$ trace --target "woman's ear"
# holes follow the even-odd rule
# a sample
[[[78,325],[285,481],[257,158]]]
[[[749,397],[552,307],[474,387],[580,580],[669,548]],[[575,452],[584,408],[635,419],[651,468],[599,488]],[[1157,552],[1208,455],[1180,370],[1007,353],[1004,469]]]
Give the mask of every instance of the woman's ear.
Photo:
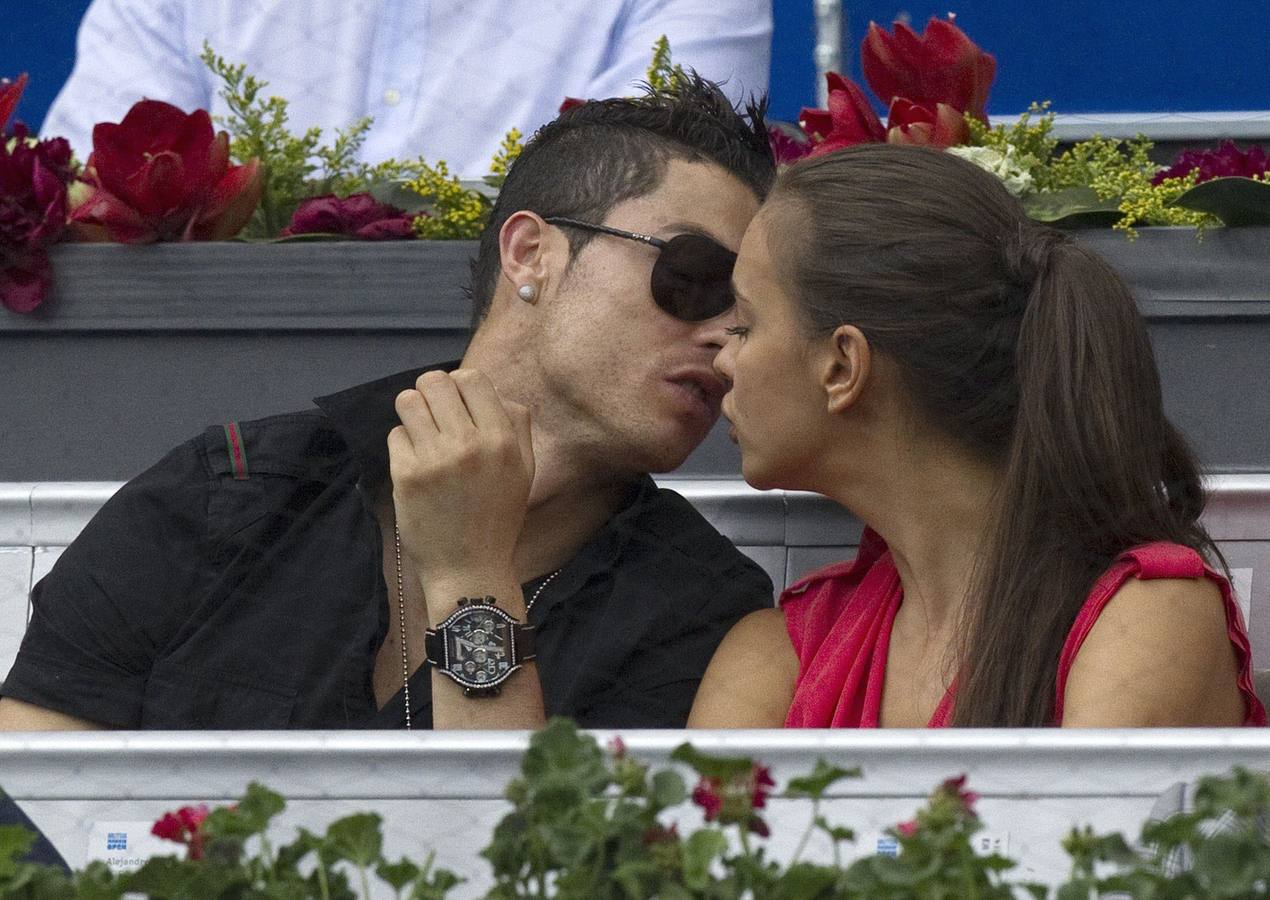
[[[862,393],[870,375],[871,359],[871,349],[866,337],[855,325],[840,325],[828,338],[827,355],[823,362],[821,381],[827,397],[827,410],[832,414],[842,413],[854,405]]]
[[[540,295],[547,280],[548,270],[545,251],[547,224],[535,213],[528,211],[517,211],[508,218],[499,232],[499,246],[502,275],[510,282],[512,295],[531,303]]]

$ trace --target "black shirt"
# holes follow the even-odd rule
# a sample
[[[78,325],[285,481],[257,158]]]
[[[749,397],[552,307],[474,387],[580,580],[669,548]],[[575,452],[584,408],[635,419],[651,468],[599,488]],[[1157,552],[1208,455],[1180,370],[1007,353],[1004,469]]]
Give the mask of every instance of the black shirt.
[[[112,496],[32,593],[32,618],[2,694],[89,721],[124,728],[396,728],[405,725],[402,692],[379,710],[371,687],[375,658],[390,622],[380,535],[370,499],[387,472],[386,434],[398,423],[393,399],[424,370],[406,372],[316,400],[320,409],[210,429],[175,450]],[[728,628],[743,615],[772,603],[772,585],[765,573],[708,524],[684,498],[644,477],[633,487],[627,504],[589,541],[540,595],[528,618],[537,627],[538,664],[547,714],[567,714],[586,727],[682,727],[709,659]],[[411,678],[412,721],[424,726],[431,722],[430,673],[425,665]],[[525,585],[528,598],[542,578]]]

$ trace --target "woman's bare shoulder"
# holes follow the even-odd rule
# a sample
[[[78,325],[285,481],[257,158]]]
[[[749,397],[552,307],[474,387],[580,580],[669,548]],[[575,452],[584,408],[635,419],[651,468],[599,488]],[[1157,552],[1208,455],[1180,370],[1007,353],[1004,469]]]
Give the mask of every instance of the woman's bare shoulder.
[[[793,694],[798,675],[799,663],[787,631],[783,612],[777,608],[757,610],[741,619],[728,633],[717,650],[699,688],[689,720],[689,728],[775,728],[783,725]]]
[[[1238,666],[1228,632],[1225,603],[1220,589],[1211,579],[1202,578],[1130,579],[1110,598],[1081,646],[1068,676],[1064,704],[1063,725],[1099,727],[1238,725],[1244,720],[1244,703],[1237,684]]]

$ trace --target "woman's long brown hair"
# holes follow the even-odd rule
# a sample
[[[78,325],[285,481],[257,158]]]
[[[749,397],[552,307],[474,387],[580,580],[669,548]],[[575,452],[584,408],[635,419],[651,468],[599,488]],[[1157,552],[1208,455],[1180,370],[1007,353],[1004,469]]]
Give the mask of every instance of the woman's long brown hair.
[[[849,323],[859,327],[875,350],[898,362],[907,391],[923,419],[997,467],[1001,475],[989,533],[975,562],[955,664],[958,684],[953,723],[964,726],[1040,726],[1052,723],[1058,660],[1064,641],[1094,582],[1121,552],[1141,543],[1173,540],[1220,560],[1216,547],[1197,521],[1205,501],[1197,464],[1183,437],[1164,416],[1159,379],[1146,329],[1127,286],[1101,258],[1063,232],[1031,222],[997,178],[948,153],[919,147],[863,145],[797,164],[781,173],[769,201],[794,228],[782,228],[777,247],[815,333]]]

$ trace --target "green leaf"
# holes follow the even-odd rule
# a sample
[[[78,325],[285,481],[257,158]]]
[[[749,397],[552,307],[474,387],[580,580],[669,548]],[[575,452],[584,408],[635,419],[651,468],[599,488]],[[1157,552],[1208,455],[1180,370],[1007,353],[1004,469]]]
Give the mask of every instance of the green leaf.
[[[410,188],[406,181],[380,181],[372,184],[368,187],[368,191],[376,201],[398,208],[407,213],[418,213],[424,211],[428,206],[428,200]]]
[[[522,770],[533,792],[536,781],[561,776],[574,780],[579,790],[589,790],[597,793],[609,784],[610,779],[602,751],[594,737],[580,733],[570,719],[556,716],[541,730],[533,735],[522,763]]]
[[[720,831],[710,828],[695,831],[683,844],[683,874],[684,882],[691,890],[704,891],[709,882],[709,869],[715,859],[727,851],[727,840]]]
[[[244,838],[266,832],[271,820],[285,809],[285,802],[282,796],[253,781],[248,786],[244,796],[233,808],[220,808],[213,810],[203,825],[203,830],[211,836],[228,836]]]
[[[1220,177],[1195,185],[1173,201],[1169,205],[1214,215],[1226,225],[1233,227],[1270,225],[1270,184],[1245,177]]]
[[[1117,199],[1102,199],[1091,187],[1081,186],[1056,191],[1031,194],[1021,199],[1028,217],[1036,221],[1064,227],[1103,227],[1112,225],[1122,217]]]
[[[28,853],[36,839],[35,833],[22,825],[2,825],[0,829],[0,877],[16,870],[16,860]]]
[[[669,755],[672,760],[686,764],[703,777],[726,780],[749,773],[753,766],[753,761],[747,757],[719,757],[706,754],[699,751],[689,743],[682,743]]]
[[[845,827],[831,825],[824,816],[817,816],[814,821],[814,825],[829,836],[835,843],[855,841],[855,834],[852,829]]]
[[[635,859],[624,861],[618,864],[611,874],[611,880],[620,886],[627,900],[642,900],[654,895],[660,876],[660,870],[655,863],[647,859]]]
[[[656,808],[663,809],[683,803],[687,798],[687,789],[683,777],[673,770],[662,770],[654,774],[652,778],[650,799]]]
[[[839,869],[807,863],[795,863],[780,877],[772,896],[772,900],[809,900],[821,896],[832,896],[831,892],[839,879]]]
[[[338,858],[347,860],[360,867],[366,868],[379,861],[382,849],[381,818],[378,814],[366,813],[348,816],[331,823],[326,834],[326,845]]]
[[[392,886],[395,891],[399,891],[421,874],[418,866],[406,858],[402,858],[398,863],[381,862],[375,869],[377,876]]]
[[[842,779],[851,778],[860,778],[862,774],[858,767],[846,769],[829,764],[823,759],[818,759],[811,774],[791,779],[786,788],[786,797],[807,797],[819,800],[831,785]]]

